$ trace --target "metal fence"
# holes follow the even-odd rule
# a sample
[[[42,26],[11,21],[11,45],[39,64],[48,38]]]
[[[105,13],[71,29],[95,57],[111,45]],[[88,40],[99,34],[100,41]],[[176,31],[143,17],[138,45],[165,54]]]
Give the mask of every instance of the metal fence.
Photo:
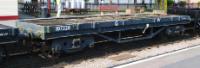
[[[174,6],[168,6],[171,7],[178,7],[191,8],[200,8],[200,4],[196,3],[189,3],[184,5],[176,4],[172,5]]]
[[[96,10],[98,10],[98,7],[102,5],[108,6],[109,5],[117,5],[120,10],[126,10],[128,8],[143,7],[145,7],[147,9],[153,9],[154,8],[153,4],[96,4],[88,3],[87,5],[86,3],[86,8],[90,9],[91,11]]]
[[[191,8],[200,8],[200,4],[196,3],[189,3],[191,4],[186,4],[186,7]]]
[[[86,3],[85,10],[86,8],[88,12],[99,11],[99,6],[103,5],[106,6],[113,5],[117,5],[119,10],[120,11],[124,11],[128,8],[143,7],[145,7],[147,9],[154,9],[154,5],[152,4],[98,4],[90,3]],[[41,13],[41,7],[45,5],[47,6],[47,3],[33,3],[29,2],[31,3],[19,3],[19,13],[24,14],[26,14],[32,16],[38,17]],[[55,3],[51,3],[51,13],[55,13],[57,8],[56,9],[56,5]],[[61,11],[65,11],[66,8],[64,7],[65,5],[65,3],[62,3],[63,7],[62,5],[63,10]]]

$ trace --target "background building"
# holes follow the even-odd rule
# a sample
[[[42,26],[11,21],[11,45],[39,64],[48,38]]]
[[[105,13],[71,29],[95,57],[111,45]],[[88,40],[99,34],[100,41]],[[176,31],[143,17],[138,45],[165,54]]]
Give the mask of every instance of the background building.
[[[146,3],[150,3],[154,1],[155,0],[111,0],[113,4],[114,3],[125,4],[134,4],[135,2],[138,3],[142,3],[144,1]],[[99,1],[103,1],[105,3],[109,3],[111,1],[109,0],[89,0],[89,3],[97,3]]]
[[[181,1],[186,1],[188,3],[196,3],[200,2],[200,0],[173,0],[177,3]]]

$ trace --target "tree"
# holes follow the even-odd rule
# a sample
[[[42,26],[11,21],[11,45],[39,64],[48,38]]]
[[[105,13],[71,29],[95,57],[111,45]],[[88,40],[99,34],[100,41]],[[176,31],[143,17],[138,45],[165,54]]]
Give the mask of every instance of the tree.
[[[198,3],[198,7],[200,7],[200,0]]]
[[[174,0],[167,0],[168,7],[169,5],[170,7],[173,6],[174,2]]]
[[[89,0],[85,0],[85,2],[89,2]]]
[[[181,1],[178,3],[180,7],[185,7],[187,3],[185,2],[187,1]]]

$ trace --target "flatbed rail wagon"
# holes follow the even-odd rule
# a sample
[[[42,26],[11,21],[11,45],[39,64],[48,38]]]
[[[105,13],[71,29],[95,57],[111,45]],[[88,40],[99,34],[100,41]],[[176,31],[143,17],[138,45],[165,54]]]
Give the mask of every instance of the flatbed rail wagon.
[[[75,17],[51,18],[42,19],[22,20],[17,22],[17,26],[21,32],[22,33],[27,37],[36,43],[42,43],[44,44],[40,46],[46,45],[50,46],[54,51],[52,51],[58,53],[63,52],[67,53],[69,52],[73,52],[81,50],[86,47],[93,47],[94,44],[97,43],[101,42],[110,41],[118,43],[122,43],[126,42],[139,40],[148,39],[152,38],[157,35],[161,32],[165,32],[170,35],[176,34],[179,33],[184,32],[184,24],[188,24],[191,20],[189,16],[179,15],[166,15],[146,14],[136,14],[134,15],[116,15],[96,16],[87,16],[81,17],[83,16]]]
[[[94,44],[111,41],[109,42],[122,43],[133,41],[148,39],[161,35],[166,34],[163,36],[178,36],[183,34],[187,27],[186,26],[191,23],[191,18],[187,15],[161,15],[147,12],[143,13],[135,13],[132,15],[120,15],[120,13],[117,15],[105,15],[101,16],[95,15],[71,16],[64,17],[36,19],[22,20],[21,17],[27,17],[26,16],[21,15],[21,10],[18,9],[17,4],[19,0],[0,0],[0,9],[1,7],[0,14],[0,28],[0,60],[6,56],[10,56],[29,53],[32,52],[36,52],[45,53],[42,55],[58,55],[62,53],[70,53],[80,51],[87,47],[94,47]],[[162,6],[159,7],[164,7],[165,11],[167,5],[163,6],[162,4],[165,4],[167,0],[159,1],[164,3],[157,3]],[[49,4],[51,0],[48,0]],[[48,9],[51,9],[49,5]]]
[[[19,32],[18,28],[14,28],[9,26],[3,25],[0,24],[0,44],[5,44],[17,42],[17,37],[18,39],[17,35],[18,37]]]
[[[1,25],[0,23],[0,60],[4,59],[2,58],[6,56],[6,52],[5,49],[2,48],[3,44],[5,46],[9,46],[11,44],[17,43],[19,38],[21,38],[19,36],[19,32],[18,28],[10,27],[11,26]]]

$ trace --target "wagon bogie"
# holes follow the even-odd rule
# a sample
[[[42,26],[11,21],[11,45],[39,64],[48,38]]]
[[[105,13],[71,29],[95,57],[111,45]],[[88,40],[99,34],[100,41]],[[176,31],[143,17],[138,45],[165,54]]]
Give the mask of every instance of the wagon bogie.
[[[83,50],[84,48],[89,47],[94,45],[94,39],[95,38],[86,36],[84,37],[70,37],[66,38],[56,39],[52,40],[52,42],[51,46],[52,52],[58,53],[62,52],[63,53],[71,53]]]

